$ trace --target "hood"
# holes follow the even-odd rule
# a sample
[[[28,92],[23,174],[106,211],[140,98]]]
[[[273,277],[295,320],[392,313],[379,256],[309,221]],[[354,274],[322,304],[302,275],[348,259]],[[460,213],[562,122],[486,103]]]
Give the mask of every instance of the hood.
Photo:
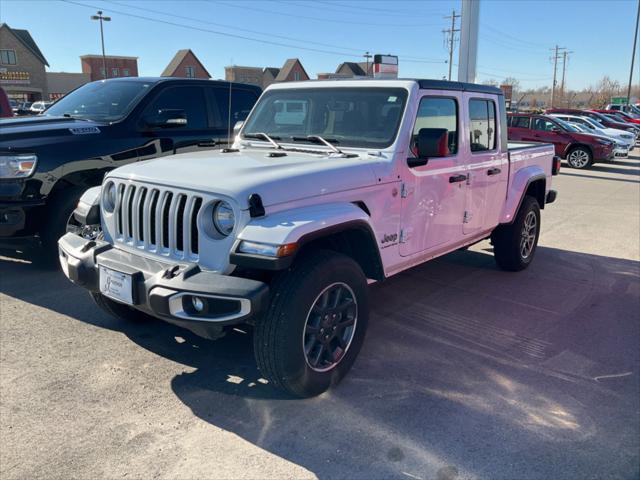
[[[377,182],[373,166],[381,159],[365,155],[349,158],[324,154],[313,154],[287,151],[286,156],[270,157],[276,149],[251,149],[228,153],[208,151],[177,155],[126,165],[113,171],[107,176],[222,195],[235,199],[243,209],[248,208],[248,196],[254,193],[259,194],[266,206],[373,185]]]
[[[63,117],[54,117],[39,115],[30,117],[14,117],[0,120],[0,142],[4,142],[12,140],[19,140],[23,138],[52,137],[93,134],[101,133],[101,129],[105,127],[106,124],[85,120]]]

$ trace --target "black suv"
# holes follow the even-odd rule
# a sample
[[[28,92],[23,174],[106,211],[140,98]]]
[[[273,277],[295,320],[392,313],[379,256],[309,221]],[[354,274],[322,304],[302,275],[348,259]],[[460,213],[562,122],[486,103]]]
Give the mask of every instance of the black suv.
[[[35,248],[40,257],[51,260],[57,258],[57,239],[64,233],[67,220],[82,193],[88,188],[100,184],[105,173],[124,164],[176,153],[224,147],[230,140],[235,122],[244,120],[262,91],[258,87],[221,81],[169,78],[120,78],[89,83],[68,94],[46,110],[43,115],[0,120],[0,248],[23,251]]]

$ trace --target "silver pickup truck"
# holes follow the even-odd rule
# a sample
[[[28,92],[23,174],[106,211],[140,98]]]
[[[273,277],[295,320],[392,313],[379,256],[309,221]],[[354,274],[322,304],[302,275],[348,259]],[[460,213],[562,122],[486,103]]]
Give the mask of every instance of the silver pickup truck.
[[[427,80],[352,80],[274,84],[266,90],[237,134],[233,148],[180,155],[121,167],[108,173],[101,187],[86,191],[73,215],[69,232],[59,240],[60,263],[67,277],[90,291],[98,306],[114,316],[131,319],[141,311],[209,338],[221,337],[227,327],[241,323],[253,323],[255,357],[262,374],[272,384],[300,397],[319,394],[341,379],[353,364],[364,340],[369,315],[368,283],[381,281],[414,266],[490,237],[498,266],[507,271],[524,270],[533,260],[540,231],[542,209],[557,198],[551,184],[561,165],[551,144],[508,145],[504,97],[498,88],[463,83]]]

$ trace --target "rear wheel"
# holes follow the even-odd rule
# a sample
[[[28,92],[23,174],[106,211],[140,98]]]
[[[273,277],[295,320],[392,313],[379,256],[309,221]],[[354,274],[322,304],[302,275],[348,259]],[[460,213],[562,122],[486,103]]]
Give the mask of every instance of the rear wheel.
[[[567,161],[570,166],[577,169],[585,169],[590,168],[593,163],[593,157],[591,152],[587,148],[583,147],[575,147],[571,149],[567,155]]]
[[[501,269],[509,271],[519,271],[527,268],[532,261],[536,251],[540,230],[540,209],[537,200],[530,196],[525,196],[516,218],[512,224],[499,226],[493,233],[491,238],[494,248],[494,254],[496,262]]]
[[[341,380],[353,364],[363,343],[368,321],[368,294],[366,278],[357,263],[345,255],[325,250],[312,252],[296,261],[293,266],[276,277],[271,285],[271,303],[267,312],[256,324],[254,335],[254,347],[257,364],[261,372],[270,383],[296,397],[308,397],[320,394]]]

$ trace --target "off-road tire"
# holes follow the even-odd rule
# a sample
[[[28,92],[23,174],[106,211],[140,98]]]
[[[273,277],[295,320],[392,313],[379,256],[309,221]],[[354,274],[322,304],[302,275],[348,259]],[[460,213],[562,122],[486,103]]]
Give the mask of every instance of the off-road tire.
[[[106,313],[111,316],[127,322],[138,322],[148,318],[145,314],[136,310],[133,308],[110,299],[100,293],[90,292],[92,298],[98,307],[102,309]]]
[[[264,316],[256,321],[254,336],[254,352],[258,367],[263,376],[273,385],[296,397],[309,397],[318,395],[340,381],[352,366],[364,341],[369,316],[368,289],[366,278],[358,264],[350,258],[342,254],[327,250],[315,250],[301,254],[291,267],[275,276],[270,286],[270,304]],[[358,308],[353,336],[341,359],[328,371],[320,372],[311,368],[304,351],[303,340],[307,318],[320,293],[336,283],[348,285]]]
[[[491,237],[492,243],[494,247],[494,257],[498,266],[502,269],[508,271],[520,271],[528,267],[532,262],[537,246],[540,230],[540,208],[536,199],[531,196],[525,196],[519,210],[513,223],[508,225],[501,225],[494,231]],[[523,257],[522,250],[523,232],[525,229],[525,224],[530,213],[535,217],[536,227],[531,251],[529,255]]]
[[[580,169],[589,169],[593,164],[593,156],[590,150],[584,147],[578,146],[574,147],[568,152],[566,157],[568,165],[573,168]]]
[[[85,190],[83,187],[72,187],[55,193],[49,202],[45,213],[46,217],[39,233],[40,237],[40,247],[33,252],[33,260],[41,266],[50,267],[57,265],[58,259],[58,239],[66,233],[68,220],[76,207],[79,199]]]

